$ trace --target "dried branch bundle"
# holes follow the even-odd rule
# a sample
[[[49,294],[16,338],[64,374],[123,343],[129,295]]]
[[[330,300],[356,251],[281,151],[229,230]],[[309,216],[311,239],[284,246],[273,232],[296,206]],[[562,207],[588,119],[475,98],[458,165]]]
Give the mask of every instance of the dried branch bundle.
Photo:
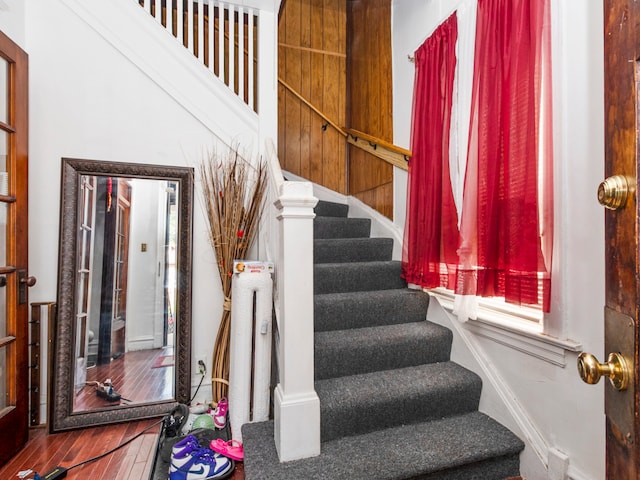
[[[200,167],[203,189],[204,202],[209,228],[210,242],[215,252],[224,295],[223,313],[214,346],[212,369],[212,386],[214,403],[228,394],[231,294],[233,260],[245,259],[257,232],[267,184],[266,179],[266,166],[262,161],[250,162],[241,156],[236,148],[230,147],[226,155],[219,156],[213,151]]]

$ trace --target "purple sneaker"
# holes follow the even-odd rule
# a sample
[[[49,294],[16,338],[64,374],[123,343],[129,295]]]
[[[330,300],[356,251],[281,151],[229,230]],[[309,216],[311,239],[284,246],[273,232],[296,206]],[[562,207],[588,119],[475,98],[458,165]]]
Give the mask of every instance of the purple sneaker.
[[[187,453],[193,452],[201,447],[197,439],[194,435],[189,435],[175,444],[172,449],[172,458],[176,455],[184,455]]]
[[[187,447],[181,452],[172,456],[169,472],[169,480],[211,480],[221,478],[227,475],[231,470],[233,465],[231,460],[206,448],[201,448],[191,451]]]

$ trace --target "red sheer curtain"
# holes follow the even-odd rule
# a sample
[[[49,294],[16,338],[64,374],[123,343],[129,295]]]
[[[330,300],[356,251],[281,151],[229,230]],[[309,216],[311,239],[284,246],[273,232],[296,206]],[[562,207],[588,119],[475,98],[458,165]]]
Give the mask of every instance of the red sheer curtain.
[[[476,29],[475,60],[469,145],[461,221],[460,266],[456,293],[484,296],[504,296],[506,301],[518,304],[541,305],[544,311],[549,311],[551,256],[553,225],[551,118],[551,82],[549,0],[479,0]]]
[[[455,13],[440,25],[415,53],[415,78],[411,142],[412,156],[409,166],[406,221],[403,248],[402,274],[406,281],[427,288],[442,286],[453,289],[455,285],[455,273],[458,262],[456,251],[459,235],[457,223],[457,214],[452,191],[449,168],[449,136],[455,67],[456,63],[455,48],[457,37],[457,19]]]

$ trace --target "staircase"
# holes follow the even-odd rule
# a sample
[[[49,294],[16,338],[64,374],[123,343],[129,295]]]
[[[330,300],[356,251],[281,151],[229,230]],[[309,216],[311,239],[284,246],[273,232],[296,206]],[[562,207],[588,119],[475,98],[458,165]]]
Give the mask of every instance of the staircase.
[[[245,476],[246,480],[289,479],[363,479],[500,480],[519,475],[519,454],[525,445],[507,429],[477,410],[482,386],[480,377],[449,360],[452,337],[450,330],[425,320],[429,298],[424,292],[409,289],[400,276],[400,262],[392,260],[393,239],[370,238],[370,219],[347,218],[348,206],[320,201],[315,209],[314,246],[315,387],[321,404],[321,456],[283,463],[279,462],[273,438],[273,422],[250,423],[242,427],[245,455]]]

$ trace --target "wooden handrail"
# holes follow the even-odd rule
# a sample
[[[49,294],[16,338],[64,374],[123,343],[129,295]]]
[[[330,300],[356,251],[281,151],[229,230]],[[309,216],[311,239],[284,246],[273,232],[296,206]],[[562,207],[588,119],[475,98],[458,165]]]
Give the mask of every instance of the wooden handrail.
[[[388,150],[393,151],[406,157],[409,158],[412,156],[412,152],[403,148],[387,142],[383,140],[352,128],[345,128],[346,132],[350,135],[354,137],[368,141],[376,144],[387,149]]]
[[[347,142],[395,166],[404,170],[408,170],[408,160],[412,155],[411,151],[407,150],[375,137],[351,128],[343,128],[339,126],[279,76],[278,82],[296,97],[324,120],[346,138]]]
[[[339,126],[328,117],[320,110],[313,105],[291,86],[279,77],[278,78],[278,82],[282,85],[301,101],[310,108],[323,119],[340,133],[342,136],[347,137],[347,133]]]
[[[408,170],[408,159],[412,156],[412,152],[375,137],[354,129],[346,128],[348,142],[395,166],[404,170]]]

